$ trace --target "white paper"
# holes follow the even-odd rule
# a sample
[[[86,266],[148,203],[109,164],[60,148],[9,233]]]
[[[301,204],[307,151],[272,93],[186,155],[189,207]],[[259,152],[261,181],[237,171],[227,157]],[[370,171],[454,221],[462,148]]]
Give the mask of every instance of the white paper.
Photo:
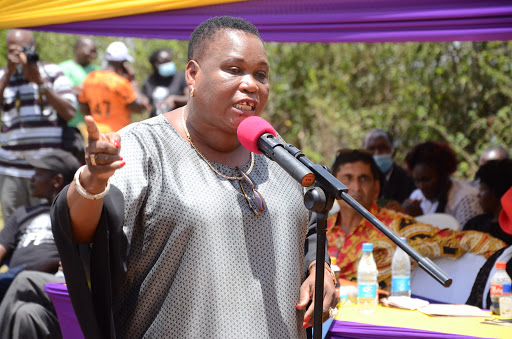
[[[421,299],[416,298],[412,298],[404,296],[392,296],[388,297],[388,304],[391,306],[400,308],[404,309],[413,310],[426,306],[430,303],[429,302]]]
[[[418,311],[433,316],[441,316],[476,317],[489,317],[489,313],[483,311],[479,308],[475,306],[466,305],[448,304],[429,304],[429,305],[419,308],[418,307]]]

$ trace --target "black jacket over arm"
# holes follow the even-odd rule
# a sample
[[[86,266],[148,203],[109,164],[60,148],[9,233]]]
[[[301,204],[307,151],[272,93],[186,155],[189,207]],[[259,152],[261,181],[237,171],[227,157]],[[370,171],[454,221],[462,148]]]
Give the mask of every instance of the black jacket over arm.
[[[104,205],[100,221],[93,240],[92,246],[75,244],[72,236],[69,212],[66,198],[68,186],[62,190],[53,203],[51,214],[52,226],[55,242],[58,248],[72,305],[85,338],[97,339],[102,338],[116,338],[112,310],[112,294],[119,292],[126,270],[126,264],[127,242],[122,229],[123,224],[124,204],[123,195],[115,186],[111,186],[110,192],[103,200]],[[80,247],[86,246],[86,250],[90,253],[91,279],[92,283],[89,289],[83,255]]]

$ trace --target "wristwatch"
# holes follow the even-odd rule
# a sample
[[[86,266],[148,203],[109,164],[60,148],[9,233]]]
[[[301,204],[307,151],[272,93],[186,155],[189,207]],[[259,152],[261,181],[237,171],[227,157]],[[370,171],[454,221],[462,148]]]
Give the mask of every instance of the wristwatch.
[[[38,86],[41,93],[45,93],[47,90],[52,88],[51,83],[49,82],[43,82],[42,84]]]

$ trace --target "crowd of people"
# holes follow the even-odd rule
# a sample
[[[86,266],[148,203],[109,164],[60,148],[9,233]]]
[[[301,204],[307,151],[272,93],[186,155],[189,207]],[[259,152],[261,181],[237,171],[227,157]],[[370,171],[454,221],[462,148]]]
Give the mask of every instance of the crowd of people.
[[[165,337],[169,332],[184,337],[230,337],[307,338],[313,323],[315,278],[317,268],[324,273],[323,320],[328,318],[337,301],[329,257],[336,257],[342,279],[355,281],[363,242],[372,242],[382,290],[390,287],[391,259],[396,246],[347,204],[339,200],[327,221],[327,251],[324,263],[316,263],[316,216],[305,208],[302,197],[306,190],[274,162],[260,154],[251,153],[238,142],[237,127],[244,118],[263,113],[269,94],[269,64],[263,41],[254,25],[235,17],[216,17],[199,24],[190,37],[185,72],[177,70],[171,49],[154,50],[149,59],[153,70],[140,89],[135,79],[130,50],[119,40],[107,46],[103,68],[94,64],[97,52],[93,38],[80,36],[75,43],[75,58],[56,65],[39,61],[32,32],[13,28],[7,35],[8,65],[0,72],[1,130],[0,137],[0,200],[5,226],[0,232],[0,263],[10,265],[8,270],[0,275],[0,336],[16,338],[57,338],[61,336],[55,312],[43,290],[47,282],[66,282],[77,318],[86,338]],[[423,256],[456,258],[467,252],[483,255],[490,262],[477,278],[468,303],[485,307],[482,283],[488,278],[493,264],[512,244],[511,210],[502,207],[510,205],[512,185],[512,163],[506,148],[494,146],[483,151],[475,179],[466,183],[453,177],[458,165],[456,154],[446,142],[423,141],[407,152],[404,168],[394,160],[397,146],[389,132],[377,128],[368,132],[359,148],[338,150],[331,173],[347,186],[350,195]],[[62,130],[77,127],[88,141],[81,157],[67,149]],[[415,217],[435,213],[452,215],[460,226],[457,230],[421,223]],[[148,112],[149,119],[131,124],[133,112]]]

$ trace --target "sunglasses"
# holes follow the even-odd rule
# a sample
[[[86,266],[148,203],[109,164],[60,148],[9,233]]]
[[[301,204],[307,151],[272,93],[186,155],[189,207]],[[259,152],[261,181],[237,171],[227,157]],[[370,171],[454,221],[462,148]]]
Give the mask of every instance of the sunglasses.
[[[263,212],[267,212],[267,207],[265,201],[261,195],[256,189],[255,185],[249,176],[245,173],[239,169],[238,170],[242,178],[239,182],[240,186],[249,205],[252,210],[255,214],[257,216]],[[247,185],[251,188],[251,192],[247,193],[243,185],[243,182],[247,183]]]

